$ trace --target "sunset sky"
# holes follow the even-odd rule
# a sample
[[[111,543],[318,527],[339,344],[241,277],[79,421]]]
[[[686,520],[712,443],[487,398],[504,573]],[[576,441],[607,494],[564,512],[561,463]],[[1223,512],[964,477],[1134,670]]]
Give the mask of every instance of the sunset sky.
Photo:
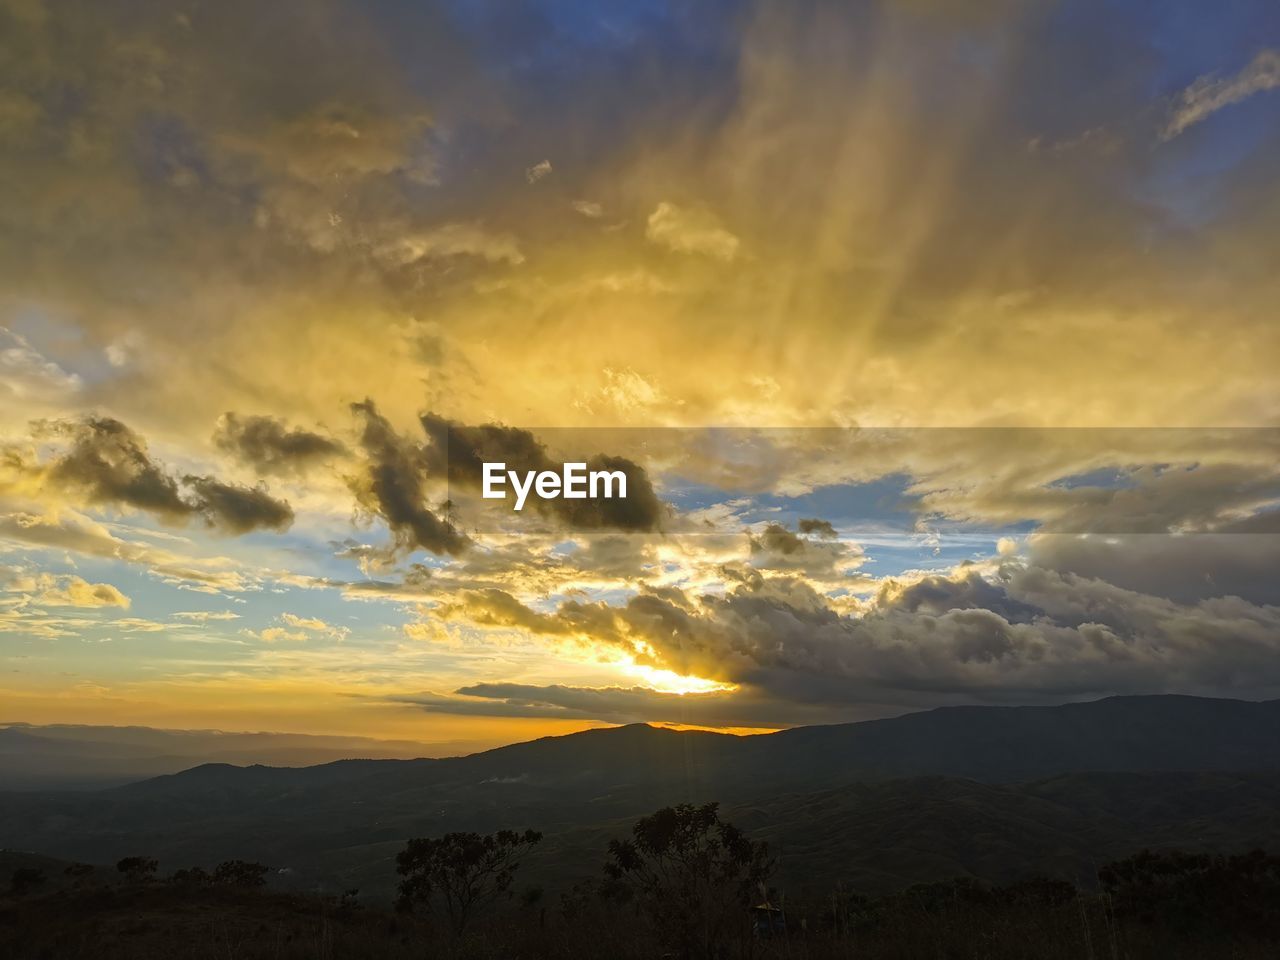
[[[862,719],[950,703],[1037,703],[1167,691],[1258,698],[1280,695],[1280,15],[1273,0],[752,2],[158,2],[0,0],[0,721],[99,723],[368,735],[480,746],[611,723],[653,721],[747,730]],[[624,457],[649,497],[613,514],[541,509],[519,518],[480,509],[460,450],[538,451],[549,459]]]

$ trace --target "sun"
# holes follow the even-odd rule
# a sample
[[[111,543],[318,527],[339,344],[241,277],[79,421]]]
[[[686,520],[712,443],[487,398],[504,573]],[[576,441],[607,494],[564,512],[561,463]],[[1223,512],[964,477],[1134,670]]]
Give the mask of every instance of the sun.
[[[673,671],[630,662],[623,662],[618,664],[625,673],[642,681],[649,687],[658,692],[680,694],[699,694],[737,691],[737,685],[699,677],[679,674]]]

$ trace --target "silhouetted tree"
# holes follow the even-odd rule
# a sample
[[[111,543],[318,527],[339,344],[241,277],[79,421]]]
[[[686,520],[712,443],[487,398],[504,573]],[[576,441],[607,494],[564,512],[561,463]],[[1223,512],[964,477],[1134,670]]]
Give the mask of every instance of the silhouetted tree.
[[[117,870],[121,873],[131,882],[142,882],[153,878],[158,867],[158,861],[152,858],[137,856],[122,858],[117,864]]]
[[[541,834],[531,829],[521,833],[505,830],[492,835],[472,833],[451,833],[439,838],[413,838],[397,857],[397,871],[404,877],[399,886],[401,907],[408,909],[418,905],[443,911],[455,933],[462,933],[477,911],[508,891],[522,855],[541,840]]]
[[[237,860],[231,860],[220,863],[215,869],[213,875],[213,883],[221,885],[248,888],[259,887],[265,885],[265,878],[270,868],[260,863]]]
[[[212,876],[200,866],[194,866],[188,869],[181,869],[174,872],[168,881],[175,886],[192,887],[208,887],[212,882]]]
[[[750,841],[738,828],[719,819],[717,803],[698,806],[683,804],[658,811],[634,824],[632,840],[611,840],[606,873],[611,880],[626,885],[653,919],[659,934],[684,957],[716,957],[726,938],[736,928],[744,933],[749,925],[748,907],[773,870],[766,843]]]
[[[1280,917],[1273,905],[1280,901],[1280,857],[1260,851],[1226,856],[1169,851],[1145,851],[1106,865],[1099,871],[1099,878],[1117,916],[1188,932],[1195,930],[1206,935],[1280,935]]]

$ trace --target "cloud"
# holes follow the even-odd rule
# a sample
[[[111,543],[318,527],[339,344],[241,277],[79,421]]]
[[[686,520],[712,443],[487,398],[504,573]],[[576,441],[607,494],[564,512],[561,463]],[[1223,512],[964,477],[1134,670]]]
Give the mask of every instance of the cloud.
[[[814,518],[803,518],[798,521],[797,529],[801,534],[812,535],[824,538],[833,539],[837,537],[837,532],[830,522],[822,519]]]
[[[148,571],[165,583],[207,593],[241,592],[251,588],[258,578],[227,557],[188,557],[150,544],[118,537],[100,523],[75,511],[63,508],[52,514],[41,515],[22,511],[0,514],[0,540],[48,549],[69,551],[91,557],[135,565]]]
[[[279,615],[278,622],[282,625],[266,627],[256,632],[249,630],[241,631],[247,635],[256,637],[265,643],[271,644],[281,642],[303,643],[317,637],[322,637],[339,642],[344,640],[351,634],[349,628],[333,625],[318,617],[304,617],[288,612]]]
[[[195,510],[204,516],[208,525],[236,534],[244,534],[257,529],[286,530],[293,524],[294,514],[288,503],[272,497],[264,485],[250,487],[222,482],[210,477],[186,476],[183,481],[195,494]]]
[[[642,686],[622,687],[581,687],[557,684],[542,686],[517,683],[480,683],[460,688],[451,696],[424,694],[407,696],[393,701],[413,705],[427,712],[459,715],[607,721],[617,723],[652,722],[709,726],[771,729],[796,723],[798,717],[805,716],[815,723],[836,718],[831,712],[801,708],[796,705],[771,702],[747,692],[669,693]]]
[[[408,551],[419,547],[436,554],[459,555],[471,542],[449,522],[440,518],[427,506],[425,498],[426,464],[421,446],[399,436],[386,418],[381,415],[371,400],[351,405],[352,412],[362,421],[360,445],[366,459],[360,472],[350,479],[352,491],[362,505],[383,518],[393,533],[399,548]]]
[[[683,208],[663,200],[647,218],[645,237],[650,241],[677,253],[700,254],[726,262],[731,261],[738,255],[740,240],[721,226],[717,218],[704,208]]]
[[[181,523],[196,512],[196,507],[182,497],[177,480],[150,457],[145,440],[118,420],[105,417],[88,417],[79,421],[60,421],[45,425],[44,431],[57,438],[69,439],[72,446],[47,467],[45,474],[53,485],[81,494],[88,503],[96,505],[124,505],[143,510],[171,523]]]
[[[530,184],[534,184],[548,176],[554,171],[550,160],[545,159],[525,169],[525,175],[526,181]]]
[[[1274,574],[1280,567],[1280,537],[1274,533],[1252,534],[1200,534],[1185,536],[1136,535],[1121,537],[1039,535],[1031,538],[1026,549],[1033,564],[1116,585],[1122,588],[1188,605],[1218,597],[1237,597],[1254,604],[1280,607],[1280,583]]]
[[[281,619],[289,626],[316,631],[323,631],[329,629],[329,625],[319,618],[305,618],[289,613],[281,614]]]
[[[1150,91],[1176,64],[1176,42],[1150,54],[1151,12],[1122,23],[1091,10],[1087,30],[1112,37],[1091,84],[1074,83],[1079,37],[1028,19],[876,16],[874,4],[830,13],[751,4],[728,19],[717,10],[697,30],[724,31],[726,56],[707,63],[685,20],[665,18],[591,40],[589,55],[573,54],[551,17],[538,35],[548,53],[521,72],[494,70],[492,46],[470,42],[471,21],[438,4],[353,9],[323,3],[300,18],[235,0],[195,12],[185,28],[155,1],[126,14],[108,5],[75,2],[47,15],[45,27],[13,22],[8,44],[18,147],[4,151],[2,177],[20,187],[5,206],[0,270],[14,300],[75,331],[47,361],[74,370],[79,342],[102,351],[136,333],[126,367],[93,373],[92,395],[151,436],[171,438],[271,394],[271,413],[308,424],[331,416],[352,398],[372,396],[397,424],[424,406],[464,422],[592,423],[603,411],[571,406],[619,366],[662,373],[664,419],[679,423],[950,422],[1263,422],[1274,389],[1263,351],[1234,352],[1233,342],[1266,342],[1269,290],[1259,258],[1275,239],[1257,204],[1239,203],[1172,242],[1168,205],[1189,188],[1129,147],[1089,158],[1008,150],[1042,133],[1027,118],[1062,117],[1070,130],[1098,128],[1143,109]],[[551,143],[588,201],[642,229],[568,231],[510,160],[544,158]],[[1262,140],[1194,181],[1244,197],[1269,185]],[[409,317],[430,317],[450,345],[449,364],[426,375],[419,352],[388,343],[387,329]],[[659,47],[673,51],[661,96],[615,77]],[[1199,342],[1207,308],[1239,336]],[[975,30],[997,53],[982,63],[962,55]],[[582,110],[562,110],[563,82],[584,98]],[[748,251],[767,269],[722,270]],[[633,274],[642,262],[649,284],[594,283]],[[57,90],[70,91],[85,108],[68,113]],[[1228,380],[1206,380],[1213,367],[1241,371]],[[673,246],[700,256],[652,256]]]
[[[490,263],[522,264],[525,258],[515,238],[511,234],[490,232],[478,223],[449,223],[440,226],[418,231],[407,231],[388,238],[376,247],[376,256],[385,263],[397,267],[404,267],[430,260],[462,256],[477,257]]]
[[[34,598],[34,602],[39,605],[67,606],[92,608],[97,607],[117,607],[128,609],[132,601],[113,585],[105,583],[90,583],[77,576],[69,576],[60,578],[48,578],[51,582]]]
[[[264,486],[250,487],[224,482],[208,476],[187,475],[179,479],[151,457],[145,439],[115,418],[89,416],[75,421],[63,420],[36,424],[37,437],[69,442],[69,446],[47,462],[18,462],[16,472],[34,479],[43,490],[51,488],[94,506],[124,506],[146,511],[166,523],[181,524],[200,516],[208,526],[238,535],[262,528],[283,531],[291,525],[294,513],[288,503],[272,497]]]
[[[88,608],[112,607],[129,608],[132,601],[113,585],[106,583],[91,583],[76,575],[56,575],[49,573],[29,573],[18,568],[0,568],[0,591],[23,595],[20,604],[39,607],[52,606]]]
[[[509,470],[520,472],[550,470],[559,472],[560,464],[552,461],[543,445],[531,431],[491,424],[476,426],[466,425],[426,412],[419,418],[428,440],[426,452],[428,468],[435,474],[444,477],[459,490],[479,491],[482,487],[484,462],[503,462]],[[529,503],[543,514],[555,517],[574,530],[652,531],[658,529],[667,511],[657,495],[645,469],[630,459],[604,454],[592,454],[584,456],[587,471],[618,471],[625,475],[627,482],[627,498],[573,500],[562,498],[547,500],[532,498]]]
[[[1206,76],[1199,78],[1179,95],[1161,133],[1161,139],[1168,141],[1220,110],[1243,100],[1255,94],[1280,87],[1280,52],[1270,49],[1263,49],[1242,70],[1233,76],[1225,78]]]
[[[836,534],[828,522],[820,520],[802,520],[798,526],[807,536],[800,536],[778,523],[766,523],[760,532],[750,535],[750,564],[757,569],[800,571],[809,577],[824,578],[854,568],[862,562],[861,550],[855,546],[831,539]],[[809,539],[815,531],[821,539]]]
[[[855,434],[841,455],[866,467],[879,461],[877,469],[912,476],[906,491],[914,513],[993,527],[1034,521],[1042,530],[1063,533],[1147,534],[1222,530],[1247,521],[1280,500],[1280,470],[1276,466],[1277,432],[1270,430],[979,430],[886,432],[878,434],[881,452]]]
[[[304,642],[308,639],[308,634],[301,630],[291,630],[281,627],[268,627],[258,632],[257,637],[265,643],[275,643],[283,641]]]
[[[0,327],[0,396],[7,396],[9,402],[29,404],[65,400],[81,389],[84,384],[77,374],[70,373],[35,350],[28,340],[4,327]]]
[[[216,621],[225,621],[239,619],[240,615],[230,611],[179,611],[171,615],[175,618],[200,623],[206,623]]]
[[[422,148],[431,124],[425,113],[391,117],[337,98],[313,105],[278,125],[251,131],[229,131],[221,135],[222,144],[253,155],[285,176],[320,186],[339,180],[403,172],[419,183],[433,183],[435,179],[431,155]]]
[[[341,443],[321,434],[298,428],[289,429],[284,421],[270,416],[242,416],[229,412],[220,417],[214,439],[216,445],[263,475],[297,475],[316,465],[322,464],[344,454],[346,450]]]
[[[444,621],[462,618],[482,627],[516,628],[551,637],[616,648],[643,666],[745,686],[772,700],[798,704],[923,703],[1026,700],[1175,690],[1262,695],[1280,688],[1280,609],[1225,595],[1184,604],[1036,564],[1006,560],[984,575],[962,566],[953,576],[929,575],[897,586],[889,581],[872,603],[856,615],[842,613],[804,581],[789,577],[747,577],[726,593],[691,596],[678,590],[635,594],[619,605],[565,601],[553,612],[535,612],[502,592],[469,593],[457,604],[436,609]]]
[[[283,641],[301,643],[318,636],[340,642],[350,635],[349,628],[332,625],[322,619],[314,617],[302,617],[285,611],[278,619],[282,626],[266,627],[254,634],[252,630],[246,632],[269,644]]]

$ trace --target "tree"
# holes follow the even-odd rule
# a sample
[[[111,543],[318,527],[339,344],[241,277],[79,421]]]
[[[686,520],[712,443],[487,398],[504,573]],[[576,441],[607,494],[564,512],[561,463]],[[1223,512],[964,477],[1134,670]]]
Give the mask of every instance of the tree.
[[[504,829],[492,835],[458,832],[435,838],[413,838],[397,857],[397,872],[404,877],[399,886],[401,906],[408,909],[420,904],[429,909],[442,909],[455,933],[461,934],[477,912],[508,891],[522,856],[542,838],[540,833],[529,829],[522,834]]]
[[[262,887],[265,883],[265,878],[269,868],[261,863],[231,860],[220,863],[215,869],[212,878],[214,884],[246,888]]]
[[[606,874],[631,892],[654,921],[659,934],[684,957],[714,958],[735,926],[744,934],[751,922],[747,909],[774,869],[765,842],[751,842],[739,829],[720,819],[716,802],[700,806],[684,804],[659,810],[634,824],[632,840],[610,842]]]
[[[1215,855],[1168,850],[1162,851],[1144,850],[1130,857],[1107,864],[1098,872],[1102,887],[1117,916],[1208,936],[1251,936],[1269,938],[1280,935],[1280,920],[1273,906],[1280,898],[1280,857],[1257,850],[1245,854]]]
[[[117,864],[117,870],[125,875],[126,879],[132,882],[142,882],[152,879],[158,867],[157,859],[138,856],[122,858]]]

